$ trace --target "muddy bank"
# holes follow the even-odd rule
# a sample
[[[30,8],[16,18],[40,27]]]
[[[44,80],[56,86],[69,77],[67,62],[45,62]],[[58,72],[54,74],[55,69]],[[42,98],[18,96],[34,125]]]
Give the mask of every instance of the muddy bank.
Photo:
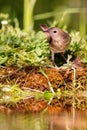
[[[60,111],[65,108],[69,109],[70,108],[73,106],[74,107],[81,110],[86,110],[87,108],[87,67],[86,67],[82,69],[78,68],[78,69],[65,68],[67,69],[59,68],[58,70],[54,68],[46,67],[35,67],[29,66],[22,68],[19,69],[19,68],[15,66],[10,66],[12,67],[1,67],[0,70],[0,85],[1,83],[0,92],[1,92],[0,97],[0,111],[5,112],[11,112],[13,111],[26,113],[24,112],[39,112],[44,110],[47,109],[47,111],[52,112],[56,112]],[[7,94],[7,92],[3,92],[2,89],[5,85],[9,85],[12,86],[13,84],[17,84],[21,91],[31,91],[31,94],[30,96],[26,96],[22,98],[15,102],[13,98],[13,103],[12,101],[7,103],[3,100],[3,95]],[[38,98],[36,96],[32,95],[32,92],[36,92],[40,93],[40,97],[39,95]],[[15,96],[19,96],[21,95],[17,95]],[[52,92],[51,90],[52,87]],[[10,91],[9,94],[10,96]]]

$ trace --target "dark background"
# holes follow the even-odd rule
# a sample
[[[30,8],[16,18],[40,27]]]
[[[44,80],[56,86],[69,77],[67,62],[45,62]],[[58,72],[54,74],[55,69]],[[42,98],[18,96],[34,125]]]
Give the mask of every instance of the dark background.
[[[67,12],[70,13],[66,15],[63,20],[63,24],[67,26],[68,30],[74,30],[81,31],[83,30],[85,34],[87,30],[87,24],[86,26],[87,20],[87,0],[37,0],[34,8],[34,12],[33,14],[34,18],[38,14],[43,14],[49,12],[53,12],[55,11],[57,13],[64,11],[69,8],[70,9],[78,8],[82,10],[78,12],[71,13]],[[23,29],[23,14],[24,4],[24,0],[0,0],[0,13],[8,13],[11,20],[12,20],[16,17],[18,19],[20,28]],[[50,24],[48,23],[55,21],[53,20],[59,21],[61,19],[62,15],[56,14],[57,15],[53,14],[55,15],[47,18],[38,19],[34,19],[34,27],[35,30],[39,30],[39,26],[41,23],[45,23]]]

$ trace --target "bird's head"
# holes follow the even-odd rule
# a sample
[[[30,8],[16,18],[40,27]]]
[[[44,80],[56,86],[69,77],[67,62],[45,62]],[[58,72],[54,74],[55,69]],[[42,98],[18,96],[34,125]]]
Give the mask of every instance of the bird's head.
[[[54,27],[50,28],[46,25],[44,24],[42,25],[40,25],[40,27],[46,35],[47,37],[48,43],[50,40],[51,39],[56,39],[54,38],[58,37],[58,30],[59,32],[58,28]]]
[[[43,24],[44,25],[40,25],[40,27],[43,31],[43,33],[44,31],[47,37],[48,42],[52,40],[61,41],[69,41],[70,43],[70,39],[71,39],[68,33],[65,32],[59,28],[55,27],[49,28],[47,25]]]

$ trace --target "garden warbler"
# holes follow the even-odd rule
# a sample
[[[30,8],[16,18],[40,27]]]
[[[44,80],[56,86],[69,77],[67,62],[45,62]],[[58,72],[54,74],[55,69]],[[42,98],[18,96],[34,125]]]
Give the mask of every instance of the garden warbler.
[[[55,27],[53,27],[49,28],[47,25],[43,24],[44,25],[40,25],[40,27],[43,31],[43,33],[44,31],[47,37],[47,41],[48,40],[51,52],[52,56],[52,60],[55,65],[54,56],[54,54],[57,53],[61,53],[63,57],[64,52],[67,50],[67,49],[70,43],[71,39],[71,38],[68,33],[65,32],[59,28]]]

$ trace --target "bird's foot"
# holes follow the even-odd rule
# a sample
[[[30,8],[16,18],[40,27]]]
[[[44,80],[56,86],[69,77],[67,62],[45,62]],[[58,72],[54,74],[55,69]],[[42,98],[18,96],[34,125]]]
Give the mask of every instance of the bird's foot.
[[[55,69],[59,70],[59,68],[55,63],[54,61],[53,64],[53,65]]]
[[[55,69],[59,70],[59,67],[58,66],[54,66]]]

